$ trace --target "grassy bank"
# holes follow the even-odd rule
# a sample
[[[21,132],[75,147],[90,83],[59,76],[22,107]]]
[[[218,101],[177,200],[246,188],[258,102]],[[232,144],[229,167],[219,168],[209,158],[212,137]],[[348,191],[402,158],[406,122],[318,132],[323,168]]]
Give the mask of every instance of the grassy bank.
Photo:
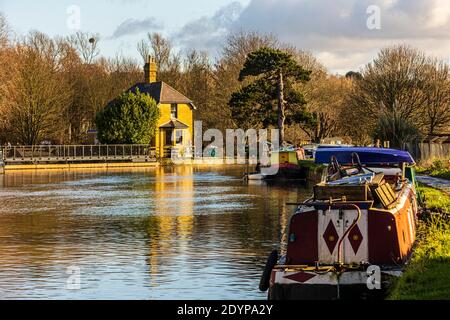
[[[422,185],[418,186],[418,191],[421,195],[421,196],[425,203],[426,208],[432,211],[437,212],[441,212],[443,211],[450,215],[450,196],[447,195],[439,190],[429,187]]]
[[[299,162],[299,166],[307,170],[307,178],[310,182],[314,183],[318,183],[321,181],[324,170],[326,166],[319,164],[315,164],[314,161],[310,160],[302,160],[300,161]]]
[[[419,189],[426,202],[426,207],[434,210],[438,209],[446,213],[442,215],[432,216],[424,221],[420,221],[418,229],[418,241],[411,261],[402,277],[396,281],[388,298],[392,300],[423,300],[450,299],[450,221],[449,217],[450,207],[450,197],[443,193],[435,189],[421,186]]]
[[[432,164],[420,166],[417,167],[417,173],[419,174],[428,175],[433,177],[445,179],[450,180],[450,168],[449,161],[441,160],[435,160]]]

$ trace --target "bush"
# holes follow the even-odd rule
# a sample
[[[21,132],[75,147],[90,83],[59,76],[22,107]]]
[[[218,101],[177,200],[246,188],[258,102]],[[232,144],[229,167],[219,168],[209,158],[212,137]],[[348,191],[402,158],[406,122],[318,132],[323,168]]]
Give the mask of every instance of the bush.
[[[96,119],[98,134],[98,138],[102,144],[149,144],[156,133],[156,129],[160,114],[156,101],[146,94],[143,94],[138,91],[135,93],[130,92],[124,93],[112,102],[103,110],[98,113]]]
[[[406,143],[411,141],[419,137],[420,133],[416,126],[411,122],[403,118],[400,114],[393,112],[393,113],[381,116],[378,121],[378,123],[374,133],[374,136],[382,141],[390,141],[391,147],[400,149],[404,149]]]
[[[434,160],[432,165],[430,169],[433,171],[440,171],[445,169],[443,161],[439,160]]]

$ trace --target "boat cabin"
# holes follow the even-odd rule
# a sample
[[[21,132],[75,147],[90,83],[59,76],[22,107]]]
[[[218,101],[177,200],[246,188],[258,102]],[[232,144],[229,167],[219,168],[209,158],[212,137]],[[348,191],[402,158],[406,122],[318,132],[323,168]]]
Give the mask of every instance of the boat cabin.
[[[271,164],[274,165],[287,166],[291,165],[292,166],[296,166],[298,165],[297,154],[295,150],[279,150],[281,151],[276,151],[272,152],[271,157]]]

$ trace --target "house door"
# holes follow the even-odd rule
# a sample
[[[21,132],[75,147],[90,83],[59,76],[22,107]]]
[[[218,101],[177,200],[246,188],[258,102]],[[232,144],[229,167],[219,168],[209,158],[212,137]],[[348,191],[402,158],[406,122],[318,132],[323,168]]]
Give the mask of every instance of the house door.
[[[165,146],[167,147],[175,145],[173,143],[173,130],[165,130]]]

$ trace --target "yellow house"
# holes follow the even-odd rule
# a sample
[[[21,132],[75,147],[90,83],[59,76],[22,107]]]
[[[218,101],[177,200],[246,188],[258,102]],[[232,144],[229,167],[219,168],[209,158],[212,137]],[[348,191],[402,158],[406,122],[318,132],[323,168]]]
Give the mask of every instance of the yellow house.
[[[144,67],[145,75],[144,82],[136,84],[127,91],[136,92],[138,88],[141,93],[145,93],[152,97],[156,102],[160,111],[161,116],[157,125],[158,127],[157,133],[152,144],[160,154],[170,158],[170,150],[175,150],[183,156],[188,156],[193,154],[193,143],[194,133],[193,112],[196,108],[191,100],[166,83],[161,81],[157,81],[157,66],[155,60],[151,56]]]

